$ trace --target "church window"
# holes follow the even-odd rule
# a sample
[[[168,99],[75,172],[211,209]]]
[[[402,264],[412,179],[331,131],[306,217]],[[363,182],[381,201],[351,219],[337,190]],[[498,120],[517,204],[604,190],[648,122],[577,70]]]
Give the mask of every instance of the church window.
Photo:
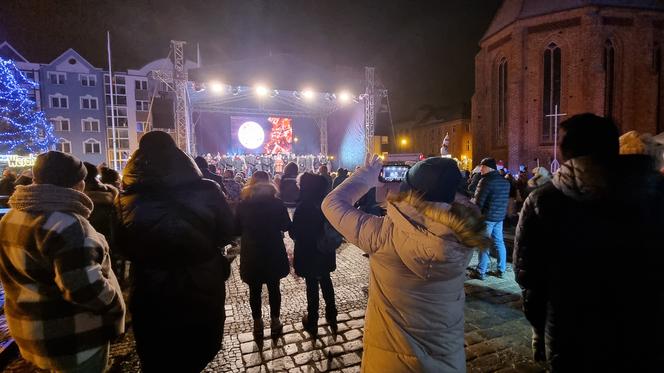
[[[653,56],[652,65],[653,71],[657,80],[657,90],[656,119],[656,123],[657,133],[660,133],[664,131],[664,113],[662,113],[663,108],[662,101],[663,97],[662,93],[663,87],[662,77],[661,48],[659,44],[655,44],[653,50]]]
[[[604,105],[604,116],[608,118],[612,118],[614,113],[615,80],[615,49],[612,42],[610,40],[606,40],[604,47],[603,62],[605,86]]]
[[[548,115],[554,115],[556,105],[559,113],[561,110],[560,106],[561,92],[561,50],[559,46],[552,42],[547,47],[544,52],[543,87],[543,123],[541,137],[542,142],[553,142],[554,130],[554,117]]]
[[[507,109],[508,96],[507,95],[507,79],[508,69],[507,60],[503,57],[498,66],[498,107],[497,136],[498,144],[503,146],[506,142]]]

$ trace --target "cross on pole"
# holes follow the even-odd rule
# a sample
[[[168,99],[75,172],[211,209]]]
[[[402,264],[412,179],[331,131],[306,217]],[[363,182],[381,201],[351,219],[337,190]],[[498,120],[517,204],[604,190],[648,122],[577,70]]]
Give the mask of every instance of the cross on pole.
[[[550,167],[551,169],[551,173],[555,172],[559,169],[560,165],[557,159],[557,155],[558,123],[558,118],[568,115],[565,113],[558,113],[558,105],[554,105],[554,114],[545,115],[548,117],[554,117],[554,155],[553,160]]]

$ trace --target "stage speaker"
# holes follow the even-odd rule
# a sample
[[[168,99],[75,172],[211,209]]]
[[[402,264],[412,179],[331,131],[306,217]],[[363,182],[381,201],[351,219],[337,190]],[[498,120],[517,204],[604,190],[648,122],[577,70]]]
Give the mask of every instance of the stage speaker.
[[[175,129],[174,114],[174,102],[173,98],[162,98],[154,97],[152,108],[153,128],[171,129]]]

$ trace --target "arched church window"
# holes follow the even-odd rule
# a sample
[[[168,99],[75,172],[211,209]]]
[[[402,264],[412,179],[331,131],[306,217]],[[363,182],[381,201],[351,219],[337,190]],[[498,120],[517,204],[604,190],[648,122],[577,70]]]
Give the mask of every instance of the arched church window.
[[[504,145],[506,142],[507,110],[508,99],[507,90],[508,65],[507,60],[504,58],[500,60],[498,67],[498,115],[496,135],[498,145]]]
[[[553,142],[554,130],[554,117],[555,107],[558,106],[558,112],[561,112],[560,102],[561,96],[561,50],[559,46],[552,42],[547,47],[544,52],[543,67],[543,122],[541,136],[541,142]]]
[[[662,62],[661,64],[662,54],[661,47],[659,44],[655,44],[653,48],[653,56],[652,65],[653,71],[657,80],[657,92],[656,115],[656,123],[657,133],[660,133],[664,131],[664,114],[662,111],[664,108],[662,104],[662,99],[664,98],[662,92],[663,88],[662,75]]]
[[[608,118],[612,118],[614,113],[615,80],[615,49],[611,40],[606,40],[604,45],[603,62],[605,86],[604,105],[604,116]]]

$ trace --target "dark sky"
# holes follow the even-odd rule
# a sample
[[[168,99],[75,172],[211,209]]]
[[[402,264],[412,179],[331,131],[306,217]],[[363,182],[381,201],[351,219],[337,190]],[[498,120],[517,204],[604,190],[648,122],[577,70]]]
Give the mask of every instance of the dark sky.
[[[306,61],[331,68],[337,65],[359,67],[376,66],[381,79],[389,90],[395,116],[401,118],[409,116],[414,109],[424,104],[451,105],[469,101],[473,91],[474,59],[480,40],[501,0],[403,0],[399,1],[379,0],[179,0],[0,0],[0,40],[7,40],[27,58],[35,62],[49,62],[69,47],[74,48],[97,67],[106,67],[105,30],[110,29],[113,41],[113,62],[119,69],[138,68],[150,61],[167,55],[170,39],[177,39],[200,44],[204,63],[214,63],[263,56],[269,53],[288,53],[300,56]]]

